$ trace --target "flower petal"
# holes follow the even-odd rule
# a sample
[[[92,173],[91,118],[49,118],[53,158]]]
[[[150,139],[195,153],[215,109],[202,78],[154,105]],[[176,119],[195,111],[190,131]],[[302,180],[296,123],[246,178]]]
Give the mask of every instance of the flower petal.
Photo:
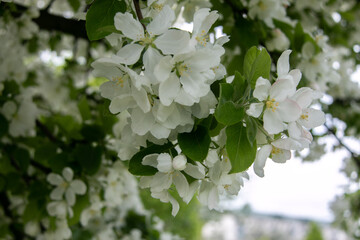
[[[290,94],[295,92],[295,87],[292,80],[289,78],[284,78],[276,81],[271,87],[269,91],[269,93],[270,99],[274,99],[278,102],[284,101]]]
[[[66,181],[70,182],[73,178],[73,170],[71,168],[67,167],[65,167],[62,172],[62,174]]]
[[[163,54],[167,55],[168,54],[177,54],[182,53],[187,51],[190,39],[189,33],[185,31],[171,29],[166,31],[163,35],[159,36],[154,42],[157,48],[161,50]]]
[[[203,179],[205,176],[205,171],[199,167],[199,166],[188,163],[185,168],[184,172],[194,178],[199,179]]]
[[[159,35],[163,33],[170,28],[172,24],[175,19],[175,14],[173,10],[168,6],[170,5],[165,5],[158,15],[153,19],[153,21],[148,24],[147,29],[150,35]]]
[[[291,50],[287,50],[283,52],[279,58],[277,64],[277,71],[278,77],[280,77],[288,74],[290,68],[289,63],[289,55],[290,55],[292,51]]]
[[[179,171],[175,171],[173,174],[173,182],[178,192],[180,197],[182,197],[182,198],[186,196],[189,190],[189,185],[184,175]]]
[[[55,200],[62,200],[63,195],[65,191],[65,188],[61,186],[59,186],[57,187],[51,191],[50,195],[50,199]]]
[[[302,75],[301,71],[298,69],[294,69],[290,71],[289,74],[291,77],[292,75],[294,86],[296,87],[299,83],[301,79]]]
[[[114,18],[114,24],[116,28],[117,29],[121,31],[125,36],[133,40],[140,40],[140,39],[144,34],[144,30],[140,22],[134,19],[132,15],[130,13],[126,12],[127,13],[117,13]]]
[[[123,96],[118,96],[114,98],[111,102],[109,106],[109,109],[111,113],[116,114],[125,110],[129,108],[133,108],[137,106],[137,105],[132,96],[128,95],[121,95]]]
[[[288,150],[286,150],[280,149],[280,151],[276,151],[276,153],[273,153],[271,157],[274,162],[279,163],[284,163],[291,158],[291,152]]]
[[[311,108],[306,108],[308,109],[304,109],[300,118],[298,121],[300,124],[307,128],[313,128],[321,125],[325,123],[325,113],[320,110],[315,109]]]
[[[142,88],[139,90],[136,88],[132,87],[131,89],[131,93],[134,100],[136,101],[138,107],[139,106],[141,108],[144,113],[149,112],[151,109],[151,107],[147,93],[144,88]]]
[[[297,141],[291,138],[281,138],[283,139],[279,139],[272,142],[271,144],[277,148],[287,150],[301,150],[301,144]]]
[[[263,117],[264,125],[265,130],[270,134],[276,134],[282,132],[286,127],[281,118],[279,115],[278,111],[273,111],[269,109],[265,109]]]
[[[75,180],[70,183],[70,187],[74,192],[75,193],[79,195],[82,195],[86,193],[86,190],[87,188],[84,182],[80,180]]]
[[[63,183],[64,181],[64,179],[59,175],[54,173],[50,173],[47,177],[47,181],[51,184],[57,186]]]
[[[72,188],[68,188],[65,193],[65,197],[67,202],[70,206],[73,206],[75,204],[76,200],[75,192],[74,192]]]
[[[145,135],[146,133],[150,131],[150,130],[153,126],[155,122],[155,120],[151,111],[146,113],[145,113],[139,108],[134,108],[131,113],[131,128],[134,132],[135,133],[141,136]]]
[[[150,130],[151,134],[157,139],[164,139],[169,137],[171,130],[162,125],[158,123],[155,123]]]
[[[254,169],[255,174],[259,176],[260,177],[264,177],[264,169],[266,162],[267,159],[270,155],[272,148],[272,146],[270,145],[265,145],[257,152],[253,167]]]
[[[267,99],[269,95],[269,90],[271,86],[270,81],[266,79],[261,77],[259,77],[256,82],[255,91],[254,89],[253,96],[256,98],[260,101],[263,101]]]
[[[178,95],[180,91],[180,81],[178,77],[174,74],[171,74],[168,79],[161,83],[160,82],[159,89],[159,97],[162,104],[166,106],[169,106],[174,100]]]
[[[248,110],[246,110],[246,112],[247,114],[256,118],[258,118],[262,112],[263,110],[264,104],[262,103],[253,103],[251,104],[250,105],[250,106]]]
[[[159,155],[160,154],[148,154],[150,155],[146,155],[142,160],[142,164],[145,165],[151,166],[155,168],[157,168],[158,162],[157,163],[157,159]]]
[[[157,160],[158,164],[157,165],[157,169],[161,172],[167,173],[171,171],[172,171],[172,159],[170,155],[166,153],[162,153],[158,155]]]
[[[120,49],[117,53],[114,59],[116,59],[118,63],[124,64],[127,65],[132,65],[136,63],[139,59],[144,48],[144,46],[137,44],[128,44]]]
[[[301,113],[301,109],[298,104],[294,101],[289,99],[287,99],[284,101],[279,103],[279,105],[276,110],[279,114],[281,120],[285,122],[291,122],[295,121],[300,117]]]

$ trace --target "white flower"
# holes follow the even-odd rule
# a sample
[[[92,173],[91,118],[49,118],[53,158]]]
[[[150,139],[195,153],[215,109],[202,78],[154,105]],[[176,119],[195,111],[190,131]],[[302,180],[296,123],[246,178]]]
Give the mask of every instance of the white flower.
[[[272,28],[274,27],[273,21],[272,19],[274,18],[282,20],[285,20],[286,14],[285,8],[284,6],[287,1],[273,0],[251,0],[249,4],[249,16],[253,19],[256,17],[262,20],[266,23],[266,25]]]
[[[65,219],[67,217],[71,218],[72,216],[73,218],[73,211],[71,207],[68,203],[62,200],[58,201],[53,201],[47,204],[47,212],[48,212],[50,216],[54,216],[61,219]]]
[[[264,177],[264,171],[263,169],[265,165],[266,161],[269,157],[275,162],[280,163],[284,163],[291,158],[291,151],[289,150],[297,150],[301,149],[301,145],[296,141],[291,138],[285,138],[283,139],[279,139],[272,142],[263,146],[258,150],[253,166],[255,173],[260,177]]]
[[[294,86],[292,80],[286,78],[278,80],[272,85],[270,84],[269,80],[260,77],[257,81],[253,96],[258,99],[261,103],[252,103],[249,109],[245,112],[249,115],[258,118],[263,111],[264,105],[265,108],[263,116],[264,126],[265,130],[270,134],[276,134],[281,132],[286,129],[286,124],[283,122],[290,122],[294,121],[300,117],[301,113],[301,109],[296,102],[288,98],[289,94],[293,92]]]
[[[290,98],[298,103],[302,110],[301,116],[295,122],[289,123],[288,128],[288,132],[290,137],[297,140],[302,144],[303,148],[307,148],[312,141],[312,137],[311,133],[307,130],[321,125],[325,123],[325,114],[320,110],[309,107],[313,100],[321,98],[323,94],[317,91],[315,91],[307,87],[304,87],[297,90],[297,92]]]
[[[151,181],[149,185],[151,189],[151,192],[160,192],[169,189],[172,184],[174,184],[178,192],[180,197],[185,197],[189,190],[189,185],[184,175],[180,171],[186,169],[187,161],[185,156],[181,154],[172,159],[170,155],[166,153],[162,153],[160,154],[152,154],[148,155],[143,159],[142,164],[145,165],[149,165],[157,168],[158,172],[153,176],[151,177]]]
[[[268,50],[271,51],[277,50],[278,51],[283,51],[289,48],[290,44],[290,42],[286,35],[279,29],[277,28],[271,31],[271,33],[273,37],[272,39],[266,41],[265,43]]]
[[[193,28],[191,40],[191,44],[194,46],[198,45],[205,47],[206,47],[209,40],[208,33],[208,32],[219,16],[216,11],[211,11],[211,13],[209,8],[203,8],[198,10],[197,10],[194,15],[193,24]]]
[[[174,101],[183,105],[190,106],[200,101],[200,98],[208,94],[210,90],[210,85],[215,79],[215,74],[212,68],[219,66],[221,56],[224,52],[223,48],[219,46],[216,51],[209,48],[203,48],[193,52],[185,54],[175,55],[174,57],[166,56],[161,59],[155,68],[155,75],[159,83],[159,96],[161,103],[167,106],[171,104]]]
[[[46,177],[49,183],[57,187],[50,192],[50,198],[53,200],[62,200],[64,193],[67,203],[71,206],[75,205],[76,200],[76,194],[81,195],[85,194],[86,190],[86,186],[84,182],[80,180],[73,180],[73,172],[71,168],[67,167],[63,169],[62,173],[63,177],[57,174],[51,173]]]
[[[187,46],[189,37],[187,32],[169,29],[175,19],[175,15],[172,9],[167,5],[165,5],[159,14],[146,26],[146,32],[140,22],[134,19],[130,13],[117,13],[114,19],[115,27],[122,32],[125,37],[132,39],[136,43],[131,43],[120,49],[116,56],[119,63],[127,65],[132,65],[138,61],[145,47],[154,44],[165,54],[173,54],[183,50],[183,48]],[[159,34],[160,36],[155,39]]]

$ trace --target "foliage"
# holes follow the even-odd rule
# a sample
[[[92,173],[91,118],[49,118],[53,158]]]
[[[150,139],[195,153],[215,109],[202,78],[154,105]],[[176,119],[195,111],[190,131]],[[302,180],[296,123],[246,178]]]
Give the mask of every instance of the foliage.
[[[244,183],[244,178],[249,178],[247,171],[252,168],[258,176],[263,177],[265,164],[268,158],[279,164],[291,159],[291,152],[308,148],[311,142],[317,148],[322,139],[332,135],[351,156],[343,169],[354,184],[358,182],[360,163],[359,156],[344,143],[342,136],[354,135],[359,138],[359,84],[351,80],[351,76],[360,60],[359,29],[360,3],[356,1],[291,1],[253,0],[149,1],[99,0],[33,1],[7,0],[0,2],[0,146],[0,238],[9,239],[35,238],[41,239],[162,239],[169,236],[168,230],[187,239],[199,238],[201,223],[195,210],[199,204],[193,197],[210,209],[220,210],[220,198],[225,195],[237,195]],[[339,222],[357,238],[358,228],[359,193],[349,191],[344,198],[340,213],[352,210],[351,219]],[[179,18],[192,23],[192,31],[181,30],[176,22]],[[318,158],[320,154],[313,148],[307,158]],[[324,124],[325,133],[310,130]],[[143,190],[141,200],[137,186],[149,189],[150,193]],[[340,120],[347,125],[339,130],[335,123]],[[172,205],[162,205],[153,198]],[[314,225],[311,234],[317,234]]]

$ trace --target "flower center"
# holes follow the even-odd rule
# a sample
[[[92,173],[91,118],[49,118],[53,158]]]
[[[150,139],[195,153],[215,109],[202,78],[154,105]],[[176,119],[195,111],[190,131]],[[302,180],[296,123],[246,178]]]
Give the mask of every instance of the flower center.
[[[179,76],[182,76],[185,72],[190,71],[190,67],[186,64],[184,63],[180,63],[176,65],[176,70]]]
[[[267,10],[267,8],[266,3],[265,5],[263,1],[260,1],[258,4],[259,8],[263,11]]]
[[[70,185],[68,183],[64,181],[65,182],[61,183],[61,187],[66,188]]]
[[[226,184],[222,187],[224,187],[224,189],[228,190],[230,186],[229,184]]]
[[[205,30],[202,30],[200,34],[197,36],[195,38],[199,44],[205,47],[207,43],[208,39],[209,41],[209,37],[206,33]]]
[[[154,39],[151,36],[147,31],[143,36],[140,37],[139,43],[142,45],[151,45]]]
[[[114,77],[113,76],[112,81],[116,83],[116,85],[121,85],[119,86],[124,87],[124,78],[122,77]]]
[[[274,100],[276,99],[271,99],[267,101],[266,102],[266,107],[267,109],[271,109],[274,113],[275,111],[279,105],[279,103]]]
[[[301,119],[305,120],[309,120],[308,119],[309,116],[306,114],[302,114],[301,117]]]
[[[273,145],[271,152],[271,154],[279,154],[283,153],[283,150],[275,147]]]
[[[152,3],[152,8],[160,12],[163,8],[164,6],[164,4],[160,4],[154,3],[153,5]]]

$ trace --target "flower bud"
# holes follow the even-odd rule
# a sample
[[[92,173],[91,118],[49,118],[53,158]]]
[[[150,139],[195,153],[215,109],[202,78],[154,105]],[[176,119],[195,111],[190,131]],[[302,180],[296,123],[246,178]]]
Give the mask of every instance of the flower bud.
[[[179,170],[180,171],[185,169],[186,167],[187,160],[185,156],[181,154],[181,155],[176,156],[173,160],[173,167],[175,170]]]

